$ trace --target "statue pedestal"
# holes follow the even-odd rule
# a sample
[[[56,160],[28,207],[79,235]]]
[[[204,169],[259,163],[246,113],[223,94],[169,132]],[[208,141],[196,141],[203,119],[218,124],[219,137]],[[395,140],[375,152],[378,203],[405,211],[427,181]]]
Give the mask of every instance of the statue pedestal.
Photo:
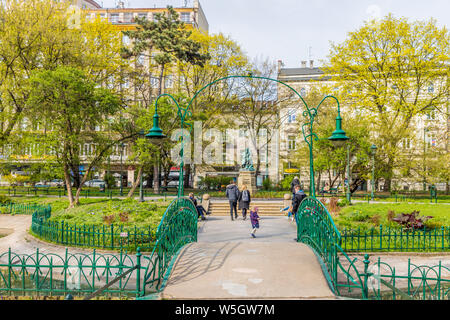
[[[256,183],[256,175],[255,171],[241,171],[239,172],[238,181],[238,187],[241,192],[242,190],[242,185],[246,185],[251,195],[255,194],[257,190]]]

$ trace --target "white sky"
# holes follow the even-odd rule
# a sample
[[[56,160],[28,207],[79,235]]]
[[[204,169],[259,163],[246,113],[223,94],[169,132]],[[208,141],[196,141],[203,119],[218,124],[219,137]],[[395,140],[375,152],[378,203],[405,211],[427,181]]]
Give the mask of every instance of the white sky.
[[[244,51],[251,57],[268,57],[274,60],[282,59],[286,67],[300,67],[300,60],[309,60],[311,53],[316,65],[320,65],[319,60],[325,59],[329,51],[329,45],[330,41],[339,43],[345,39],[347,32],[355,30],[361,26],[369,17],[382,17],[392,12],[396,17],[405,17],[411,20],[427,20],[432,17],[437,20],[438,25],[448,27],[450,22],[450,0],[199,0],[209,23],[210,33],[224,33],[239,43]],[[126,7],[138,8],[171,5],[178,7],[183,6],[184,0],[125,0]],[[105,7],[114,7],[115,0],[96,0]]]

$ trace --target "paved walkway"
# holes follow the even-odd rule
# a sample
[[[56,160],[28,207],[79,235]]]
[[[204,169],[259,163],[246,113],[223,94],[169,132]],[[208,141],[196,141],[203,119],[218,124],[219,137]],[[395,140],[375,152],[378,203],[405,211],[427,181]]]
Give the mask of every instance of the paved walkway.
[[[198,242],[186,246],[179,255],[165,289],[162,294],[162,298],[175,299],[335,299],[334,295],[329,288],[318,261],[314,253],[305,245],[295,242],[296,232],[295,222],[291,222],[285,217],[269,217],[261,218],[260,226],[255,239],[250,236],[251,228],[250,221],[237,220],[233,221],[228,217],[211,217],[199,228]]]

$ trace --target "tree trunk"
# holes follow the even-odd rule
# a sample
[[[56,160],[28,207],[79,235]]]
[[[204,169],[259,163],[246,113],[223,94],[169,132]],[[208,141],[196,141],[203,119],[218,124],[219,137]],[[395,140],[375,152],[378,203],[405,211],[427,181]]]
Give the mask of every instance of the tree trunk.
[[[320,188],[321,174],[323,172],[319,171],[318,174],[317,182],[316,187],[316,193],[319,192],[320,192]],[[314,181],[313,182],[314,184]],[[311,187],[310,188],[311,190]]]
[[[184,186],[184,188],[188,188],[190,187],[189,180],[190,182],[191,169],[191,165],[186,165],[185,168]]]
[[[67,190],[69,202],[69,208],[73,208],[74,206],[74,198],[73,198],[71,182],[69,171],[67,164],[64,164],[64,175],[65,183]]]
[[[138,174],[136,180],[134,181],[132,186],[128,194],[127,193],[127,198],[131,198],[133,195],[136,189],[140,182],[141,175],[143,174],[143,166],[141,166],[140,168],[139,166]]]

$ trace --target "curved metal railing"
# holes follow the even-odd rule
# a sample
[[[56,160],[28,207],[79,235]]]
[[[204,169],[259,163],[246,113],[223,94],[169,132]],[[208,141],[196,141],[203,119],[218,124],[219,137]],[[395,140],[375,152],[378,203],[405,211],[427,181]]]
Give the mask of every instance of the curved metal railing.
[[[318,199],[311,197],[302,200],[296,216],[297,226],[297,241],[304,243],[313,248],[323,261],[325,265],[327,274],[327,278],[334,293],[340,296],[340,291],[343,287],[351,290],[354,288],[361,290],[363,298],[367,297],[363,279],[355,265],[355,261],[350,259],[345,253],[341,246],[342,239],[339,231],[334,223],[333,219],[324,205]],[[346,279],[338,279],[338,271],[343,272]],[[340,262],[340,256],[347,259],[345,266]]]
[[[149,261],[144,278],[144,282],[142,296],[149,292],[153,293],[161,291],[164,285],[164,279],[170,272],[170,264],[177,253],[183,246],[189,243],[197,241],[197,228],[198,214],[194,203],[188,198],[175,198],[166,210],[160,223],[157,230],[157,240],[155,246],[151,255],[143,257]]]

